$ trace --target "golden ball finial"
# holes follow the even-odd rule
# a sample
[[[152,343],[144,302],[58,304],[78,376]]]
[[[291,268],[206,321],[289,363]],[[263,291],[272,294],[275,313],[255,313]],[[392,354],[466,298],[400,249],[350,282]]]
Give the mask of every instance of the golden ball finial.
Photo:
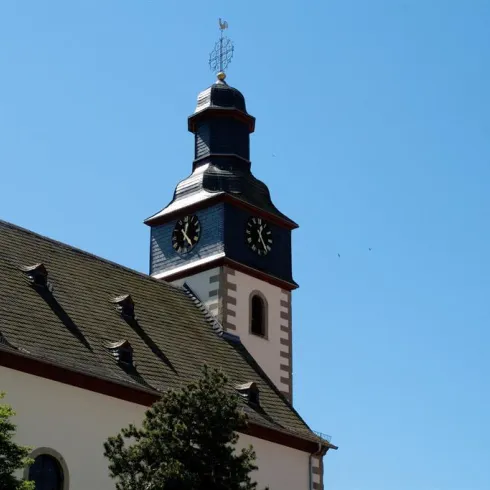
[[[217,74],[217,76],[218,80],[223,81],[225,80],[226,76],[226,74],[222,71]]]

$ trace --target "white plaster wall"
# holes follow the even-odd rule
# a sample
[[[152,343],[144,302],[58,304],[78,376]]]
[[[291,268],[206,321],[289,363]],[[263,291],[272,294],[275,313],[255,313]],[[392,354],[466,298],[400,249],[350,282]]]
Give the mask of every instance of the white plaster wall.
[[[262,490],[267,486],[272,490],[309,490],[309,457],[308,453],[283,446],[267,441],[251,437],[247,435],[241,435],[237,447],[247,447],[251,444],[253,446],[257,456],[257,465],[259,469],[252,477],[259,483],[258,490]]]
[[[189,286],[207,308],[213,309],[214,305],[218,303],[218,296],[216,295],[212,297],[209,296],[210,291],[218,290],[220,282],[210,283],[210,278],[219,274],[221,268],[217,267],[212,269],[195,274],[172,282],[173,285],[181,286],[186,282]]]
[[[0,366],[0,391],[7,392],[6,402],[12,405],[17,414],[14,421],[18,425],[16,438],[19,443],[34,447],[48,447],[56,450],[64,457],[70,473],[70,490],[115,490],[114,482],[108,477],[107,461],[103,456],[103,443],[109,435],[114,435],[130,423],[139,423],[142,419],[146,407],[135,404],[6,368]],[[259,469],[255,476],[260,488],[268,485],[271,490],[299,490],[308,488],[308,454],[300,451],[242,434],[239,441],[240,446],[252,444],[256,450]]]
[[[99,490],[114,489],[114,485],[108,474],[107,460],[103,456],[103,444],[109,435],[116,435],[122,428],[132,422],[137,423],[142,419],[145,407],[42,378],[33,376],[6,368],[0,366],[0,390],[7,393],[5,400],[16,410],[17,439],[20,443],[33,447],[48,447],[56,450],[63,456],[68,467],[70,478],[70,490],[84,490],[95,489]]]
[[[280,378],[287,375],[279,369],[281,364],[288,365],[289,360],[280,356],[280,352],[289,352],[289,346],[281,344],[280,339],[285,337],[280,328],[281,322],[280,312],[284,310],[281,306],[281,300],[288,301],[288,295],[282,292],[281,288],[235,270],[233,274],[227,274],[227,281],[236,285],[236,291],[229,291],[228,295],[236,299],[236,305],[228,305],[228,308],[236,314],[226,319],[237,327],[235,332],[262,368],[281,391],[289,391],[289,386],[281,382]],[[267,338],[259,337],[250,333],[250,308],[249,303],[250,295],[255,290],[259,291],[266,297],[268,305],[268,325]]]

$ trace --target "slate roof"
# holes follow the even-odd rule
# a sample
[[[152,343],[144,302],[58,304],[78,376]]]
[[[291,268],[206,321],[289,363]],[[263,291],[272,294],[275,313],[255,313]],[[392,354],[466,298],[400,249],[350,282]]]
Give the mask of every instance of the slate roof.
[[[251,420],[259,425],[295,435],[305,439],[318,441],[318,437],[312,432],[285,398],[273,385],[242,344],[230,341],[218,335],[216,329],[185,289],[175,287],[124,267],[10,224],[0,220],[0,359],[3,350],[15,351],[55,365],[145,391],[154,393],[177,387],[199,376],[203,363],[224,369],[233,385],[256,381],[260,391],[260,411],[244,404]],[[21,268],[40,262],[46,266],[54,292],[41,293],[31,284]],[[105,345],[127,339],[132,346],[135,369],[122,369]],[[134,301],[137,322],[123,320],[111,301],[117,296],[129,293]]]
[[[164,222],[166,217],[192,205],[200,204],[204,205],[209,199],[227,195],[233,197],[237,202],[241,201],[279,218],[293,228],[298,228],[297,224],[277,209],[271,199],[267,185],[255,177],[249,169],[234,169],[232,172],[225,168],[228,160],[224,159],[220,162],[206,163],[196,168],[191,175],[180,181],[176,188],[171,202],[163,209],[145,220],[145,224],[152,225]]]
[[[164,208],[144,221],[148,226],[165,222],[167,217],[191,205],[204,205],[209,199],[227,196],[232,198],[238,203],[243,202],[276,217],[288,227],[297,228],[297,224],[278,209],[273,203],[267,185],[255,177],[251,171],[251,162],[241,154],[242,144],[235,141],[233,131],[221,134],[221,130],[210,130],[206,125],[196,124],[196,118],[205,122],[213,119],[212,114],[217,110],[228,111],[226,118],[231,119],[238,113],[245,117],[251,125],[248,132],[252,132],[255,118],[247,113],[245,99],[242,93],[225,82],[219,80],[199,94],[196,110],[188,119],[188,130],[198,135],[204,132],[205,136],[195,139],[195,157],[192,174],[180,181],[175,190],[171,202]],[[210,152],[199,156],[199,141],[207,141],[203,146]],[[209,149],[209,131],[213,131],[213,151]],[[227,141],[222,147],[215,143],[220,140]],[[249,150],[249,141],[246,146]],[[236,158],[239,154],[242,158]]]
[[[209,108],[220,108],[235,109],[247,114],[245,98],[239,90],[230,86],[223,80],[218,80],[206,89],[199,93],[197,104],[194,114]]]

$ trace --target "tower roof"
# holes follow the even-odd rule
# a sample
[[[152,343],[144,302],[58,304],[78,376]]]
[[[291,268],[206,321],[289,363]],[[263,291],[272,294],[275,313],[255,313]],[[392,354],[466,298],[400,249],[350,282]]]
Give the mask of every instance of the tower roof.
[[[152,226],[166,221],[186,208],[204,206],[212,199],[227,198],[263,213],[278,222],[289,228],[296,228],[297,224],[277,209],[271,199],[267,185],[255,177],[251,171],[249,135],[255,130],[255,118],[247,112],[245,98],[239,90],[227,84],[221,76],[217,81],[199,93],[195,111],[188,119],[188,130],[195,134],[195,155],[192,174],[180,182],[176,187],[172,201],[163,209],[145,220],[146,224]]]
[[[230,86],[223,80],[218,79],[217,81],[198,95],[197,106],[195,112],[196,113],[208,108],[224,108],[235,109],[247,113],[245,99],[242,93],[238,90]]]
[[[194,112],[188,119],[188,128],[190,132],[196,133],[201,122],[205,119],[226,118],[244,123],[250,134],[255,130],[255,118],[247,113],[245,98],[239,90],[227,84],[223,78],[218,78],[216,82],[206,89],[199,93],[196,108]],[[215,138],[221,136],[216,130],[213,135]]]
[[[225,70],[232,60],[234,53],[234,46],[232,41],[223,34],[228,28],[228,23],[219,18],[220,36],[209,56],[209,67],[217,75],[217,80],[210,86],[199,93],[195,111],[188,119],[188,130],[195,135],[195,155],[192,174],[177,185],[172,201],[162,210],[145,220],[145,224],[153,226],[166,222],[182,212],[210,205],[212,200],[230,200],[239,206],[246,207],[287,228],[292,229],[299,226],[278,210],[272,202],[268,187],[252,174],[250,158],[250,135],[255,130],[255,118],[247,112],[245,98],[241,92],[225,82],[226,76]]]

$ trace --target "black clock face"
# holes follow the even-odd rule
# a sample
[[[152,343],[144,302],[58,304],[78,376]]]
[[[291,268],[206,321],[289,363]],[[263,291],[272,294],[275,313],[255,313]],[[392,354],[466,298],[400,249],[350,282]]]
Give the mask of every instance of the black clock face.
[[[261,256],[265,256],[271,251],[273,242],[272,233],[267,223],[261,217],[250,217],[247,223],[246,230],[246,238],[248,246],[256,253]]]
[[[186,253],[193,249],[193,248],[198,242],[200,238],[201,228],[199,220],[196,215],[188,215],[177,221],[172,236],[172,247],[179,253]]]

